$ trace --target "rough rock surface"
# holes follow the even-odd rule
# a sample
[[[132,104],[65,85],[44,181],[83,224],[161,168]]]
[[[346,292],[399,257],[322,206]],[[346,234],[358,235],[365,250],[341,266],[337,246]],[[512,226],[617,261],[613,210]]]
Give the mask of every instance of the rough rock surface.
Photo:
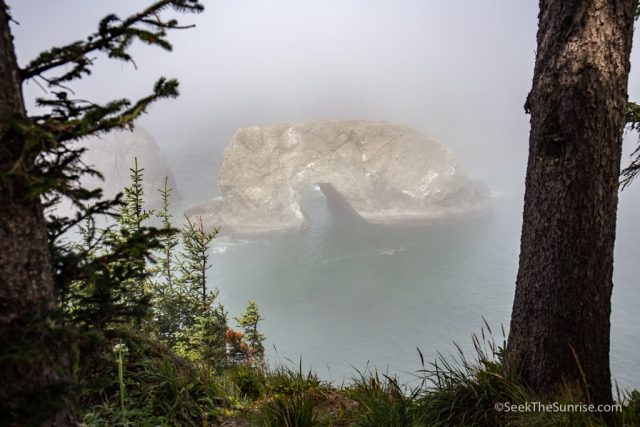
[[[111,198],[131,184],[130,171],[134,164],[134,159],[137,158],[139,167],[144,169],[143,186],[146,209],[161,207],[161,198],[157,189],[163,186],[165,177],[168,177],[168,185],[175,190],[171,193],[171,202],[177,202],[180,198],[172,172],[165,157],[154,139],[143,128],[137,127],[132,131],[115,131],[101,137],[90,138],[80,144],[89,149],[83,154],[82,161],[103,174],[104,182],[96,177],[84,176],[81,180],[81,184],[86,188],[92,189],[99,187],[103,189],[103,197]],[[63,203],[58,209],[60,213],[68,214],[73,210],[69,204]]]
[[[243,234],[256,234],[275,231],[287,232],[305,229],[307,218],[301,207],[301,193],[316,183],[328,197],[341,197],[366,221],[372,223],[396,223],[445,221],[477,214],[489,209],[489,188],[484,184],[470,179],[457,166],[452,154],[444,146],[425,137],[410,128],[382,122],[348,121],[330,120],[265,127],[252,127],[238,130],[225,150],[224,159],[219,175],[218,184],[222,197],[215,200],[194,205],[187,210],[187,215],[200,217],[209,226],[220,225],[224,231]]]

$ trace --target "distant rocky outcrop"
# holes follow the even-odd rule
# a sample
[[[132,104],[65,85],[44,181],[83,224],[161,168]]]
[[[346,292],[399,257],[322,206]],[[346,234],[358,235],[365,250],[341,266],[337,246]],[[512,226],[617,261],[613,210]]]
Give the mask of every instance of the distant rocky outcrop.
[[[81,147],[86,147],[87,151],[82,155],[82,161],[102,174],[104,181],[96,177],[84,176],[81,180],[82,186],[89,189],[102,188],[104,198],[111,198],[131,184],[130,175],[134,162],[137,157],[139,167],[144,169],[143,188],[146,209],[161,207],[161,199],[158,189],[163,186],[166,176],[168,180],[168,185],[175,190],[171,194],[172,202],[177,202],[180,198],[172,172],[166,159],[156,142],[144,129],[137,127],[132,131],[115,131],[101,137],[94,137],[78,143]],[[61,213],[67,214],[72,210],[68,204],[64,203],[57,209]]]
[[[489,189],[485,184],[472,180],[459,169],[450,151],[440,144],[407,127],[382,122],[344,121],[331,120],[263,127],[252,127],[238,130],[225,150],[223,163],[218,177],[218,186],[222,196],[214,200],[194,205],[187,210],[187,215],[201,217],[204,223],[211,226],[219,225],[228,232],[244,234],[297,231],[306,228],[307,217],[301,206],[301,192],[316,183],[329,199],[341,198],[364,220],[371,223],[395,223],[447,221],[485,212],[489,207]]]

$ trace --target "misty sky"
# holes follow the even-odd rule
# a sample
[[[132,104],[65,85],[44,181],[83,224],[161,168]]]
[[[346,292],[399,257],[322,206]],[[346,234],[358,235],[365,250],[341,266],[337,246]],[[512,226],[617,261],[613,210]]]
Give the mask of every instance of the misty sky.
[[[222,150],[237,127],[327,118],[384,120],[408,125],[449,146],[471,173],[494,184],[507,178],[521,185],[525,169],[529,122],[521,107],[532,82],[538,2],[509,0],[452,2],[416,0],[383,1],[361,0],[220,0],[204,2],[207,8],[204,14],[180,17],[183,23],[195,23],[197,28],[170,34],[175,50],[171,53],[139,45],[133,50],[138,69],[124,63],[100,60],[91,77],[75,85],[79,97],[104,101],[117,97],[144,96],[159,76],[176,77],[181,81],[181,98],[156,104],[140,122],[167,152],[207,145],[212,156]],[[123,17],[148,3],[119,0],[10,0],[13,16],[20,24],[13,27],[19,62],[24,64],[44,48],[80,39],[94,30],[100,18],[111,11]],[[640,73],[633,68],[630,83],[631,99],[640,99]],[[29,99],[42,95],[42,89],[30,82],[25,88]],[[639,64],[638,49],[634,50],[633,61]],[[636,142],[636,136],[631,137],[626,151]]]
[[[158,76],[179,78],[181,97],[159,102],[139,121],[164,150],[172,167],[182,164],[177,187],[184,196],[186,187],[199,186],[206,198],[215,193],[215,177],[223,149],[238,127],[332,118],[382,120],[407,125],[448,146],[473,177],[485,180],[496,194],[503,193],[522,203],[530,120],[522,108],[530,88],[535,56],[538,5],[536,1],[512,0],[458,1],[408,0],[205,0],[206,13],[179,17],[182,24],[193,23],[197,28],[169,34],[175,52],[137,45],[133,49],[137,70],[131,64],[99,59],[92,75],[73,85],[78,97],[102,102],[121,97],[135,99],[149,93]],[[95,31],[98,21],[109,12],[124,17],[148,4],[152,0],[6,0],[18,25],[12,25],[19,62],[22,66],[48,47],[76,41]],[[613,329],[614,362],[624,372],[634,372],[637,366],[635,306],[638,296],[636,269],[640,223],[640,179],[621,195],[618,226],[616,273],[622,275],[614,288]],[[640,101],[640,30],[635,36],[629,91],[631,100]],[[33,81],[24,86],[28,104],[44,93]],[[638,133],[627,134],[623,166],[629,163],[628,153],[638,144]],[[499,259],[500,268],[508,268],[517,258],[514,253],[512,261]],[[192,168],[194,159],[205,167]]]

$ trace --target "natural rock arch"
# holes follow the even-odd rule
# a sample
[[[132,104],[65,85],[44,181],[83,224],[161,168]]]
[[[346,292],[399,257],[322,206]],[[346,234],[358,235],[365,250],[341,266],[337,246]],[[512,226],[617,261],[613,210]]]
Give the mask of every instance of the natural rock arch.
[[[485,184],[470,179],[458,167],[450,151],[440,144],[425,137],[410,128],[382,122],[348,121],[331,120],[266,127],[252,127],[238,130],[227,147],[218,180],[218,185],[222,196],[216,200],[192,206],[186,213],[191,216],[200,216],[207,225],[219,225],[227,231],[245,234],[298,231],[306,227],[307,218],[301,207],[301,190],[315,184],[323,185],[325,191],[334,191],[342,197],[360,217],[371,223],[431,222],[455,219],[487,211],[489,204],[489,190]]]

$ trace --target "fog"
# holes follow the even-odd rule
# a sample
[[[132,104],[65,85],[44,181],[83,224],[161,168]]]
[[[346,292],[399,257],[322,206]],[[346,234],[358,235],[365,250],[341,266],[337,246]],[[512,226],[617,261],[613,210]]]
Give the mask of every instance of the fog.
[[[388,121],[407,125],[448,146],[471,176],[486,181],[496,193],[522,194],[526,164],[529,123],[522,106],[531,84],[537,24],[537,6],[534,2],[492,1],[463,3],[416,0],[388,2],[364,0],[327,1],[261,0],[207,0],[204,14],[179,16],[182,24],[195,24],[196,28],[170,33],[173,53],[138,44],[133,47],[134,65],[98,57],[91,76],[71,85],[79,98],[104,101],[122,97],[133,99],[147,94],[159,76],[179,78],[181,97],[157,103],[137,122],[149,131],[166,153],[174,170],[182,159],[196,159],[202,164],[179,173],[178,189],[195,197],[216,193],[215,181],[223,150],[237,128],[250,126],[332,118]],[[44,49],[78,40],[95,31],[98,21],[109,12],[124,17],[142,7],[144,2],[113,0],[106,2],[71,0],[11,0],[14,38],[19,62],[22,66]],[[621,221],[629,223],[640,209],[640,184],[622,193],[621,204],[634,212],[622,212]],[[640,49],[632,51],[632,69],[629,85],[630,99],[640,100],[640,75],[633,64],[640,63]],[[32,106],[35,98],[46,95],[41,86],[32,80],[24,86],[28,104]],[[637,133],[626,134],[623,167],[638,141]],[[638,46],[640,32],[633,41]]]
[[[124,97],[135,99],[148,93],[159,76],[179,78],[181,97],[157,103],[138,121],[160,144],[177,174],[179,191],[188,198],[215,194],[215,179],[224,147],[240,127],[334,118],[387,121],[407,125],[448,146],[472,177],[486,181],[496,194],[507,193],[521,204],[528,144],[529,120],[522,107],[530,88],[535,56],[538,5],[532,1],[482,1],[453,2],[417,0],[306,0],[223,0],[203,2],[207,8],[203,14],[180,16],[181,24],[196,24],[195,28],[169,34],[175,51],[171,52],[136,44],[132,51],[136,65],[99,58],[91,76],[71,85],[79,98],[103,101]],[[448,321],[463,337],[470,330],[456,319],[465,310],[469,311],[469,325],[479,325],[480,314],[496,315],[494,321],[507,321],[517,260],[517,241],[520,217],[509,211],[513,224],[499,224],[486,233],[478,249],[466,242],[453,249],[477,255],[480,272],[497,270],[501,275],[468,278],[455,276],[460,273],[458,252],[452,256],[451,269],[441,274],[453,296],[473,295],[463,310],[449,310],[457,316]],[[22,66],[44,49],[78,40],[95,31],[98,21],[109,12],[124,17],[142,7],[148,2],[67,0],[8,0],[18,25],[13,25],[18,60]],[[637,348],[620,349],[637,341],[635,303],[638,299],[636,265],[640,188],[640,181],[622,193],[616,252],[616,287],[614,291],[613,341],[614,367],[620,372],[635,373]],[[282,266],[269,259],[264,270],[283,274],[269,289],[257,287],[244,292],[244,283],[261,283],[265,278],[245,267],[246,254],[238,252],[236,264],[227,261],[229,273],[213,271],[229,284],[225,291],[238,307],[248,296],[264,302],[273,322],[266,334],[278,342],[277,314],[294,318],[278,306],[299,289],[299,280],[275,299],[269,312],[269,294],[278,295],[276,283],[287,284],[290,253],[282,249]],[[640,32],[635,33],[629,89],[630,100],[640,100]],[[438,261],[439,249],[425,249],[408,268],[400,269],[395,261],[383,265],[400,276],[426,260],[433,259],[433,272],[450,261]],[[477,312],[467,310],[483,298],[483,287],[472,288],[483,280],[496,288],[486,296],[504,302],[484,304]],[[638,142],[637,132],[625,136],[623,166],[629,163],[628,156]],[[33,80],[24,86],[28,104],[45,93]],[[343,286],[337,279],[318,276],[316,292],[333,283],[337,295]],[[497,256],[486,250],[491,239],[507,248]],[[354,262],[343,267],[353,271],[354,284],[365,269]],[[416,295],[424,296],[423,280],[416,268]],[[313,341],[308,348],[289,348],[294,360],[303,350],[313,355]],[[424,332],[428,320],[421,319],[412,339]],[[448,343],[452,336],[449,330],[442,330],[442,341]],[[411,299],[398,304],[398,313],[404,313]],[[425,303],[444,298],[439,294],[426,296]],[[353,355],[353,363],[367,359],[368,355]],[[337,304],[327,290],[327,307]],[[627,379],[627,384],[640,385],[638,376]],[[456,291],[467,280],[471,290]],[[302,343],[307,335],[305,328],[296,339]],[[262,247],[255,247],[256,257],[265,255]],[[418,236],[416,246],[429,239]],[[318,356],[320,366],[330,359]],[[344,257],[353,255],[347,244]],[[429,313],[421,306],[415,313]],[[402,235],[398,242],[412,239]],[[318,242],[326,237],[318,232]],[[362,296],[361,287],[353,295]],[[422,343],[434,338],[425,336]]]
[[[135,98],[146,94],[159,76],[179,78],[182,96],[177,100],[159,102],[139,121],[169,154],[178,150],[203,150],[214,166],[221,151],[238,127],[328,118],[382,120],[408,125],[449,146],[469,173],[500,187],[523,182],[529,123],[522,106],[531,83],[534,60],[537,6],[534,2],[492,1],[463,3],[415,0],[389,2],[358,0],[336,1],[295,1],[223,0],[205,2],[205,14],[181,16],[181,22],[195,24],[197,28],[171,33],[174,53],[138,45],[133,50],[137,70],[130,64],[99,59],[92,76],[72,86],[81,98],[104,101],[117,97]],[[45,48],[80,39],[94,30],[100,18],[112,12],[124,17],[143,5],[139,2],[113,0],[108,2],[15,0],[9,1],[16,24],[13,28],[19,61],[23,65]],[[631,73],[630,88],[631,99],[640,97],[640,75]],[[43,90],[31,81],[25,88],[29,101],[43,94]]]
[[[275,1],[208,1],[205,14],[180,17],[184,23],[196,23],[196,28],[171,34],[174,52],[170,53],[140,45],[133,49],[137,70],[131,64],[99,60],[92,77],[72,86],[80,97],[105,101],[114,97],[135,97],[144,95],[160,75],[179,78],[182,96],[177,100],[158,103],[140,122],[168,152],[178,145],[223,148],[237,127],[328,118],[383,120],[409,125],[451,147],[463,164],[476,173],[494,170],[497,153],[511,161],[500,166],[521,172],[525,156],[528,122],[521,107],[529,87],[533,65],[537,11],[535,5],[507,1],[490,3],[470,2],[463,11],[454,3],[414,1],[388,2],[355,1],[325,2]],[[17,24],[13,30],[20,64],[24,64],[45,48],[79,39],[94,30],[99,19],[112,11],[123,17],[137,9],[131,2],[41,1],[25,0],[10,2]],[[32,81],[25,88],[30,99],[44,94]]]

